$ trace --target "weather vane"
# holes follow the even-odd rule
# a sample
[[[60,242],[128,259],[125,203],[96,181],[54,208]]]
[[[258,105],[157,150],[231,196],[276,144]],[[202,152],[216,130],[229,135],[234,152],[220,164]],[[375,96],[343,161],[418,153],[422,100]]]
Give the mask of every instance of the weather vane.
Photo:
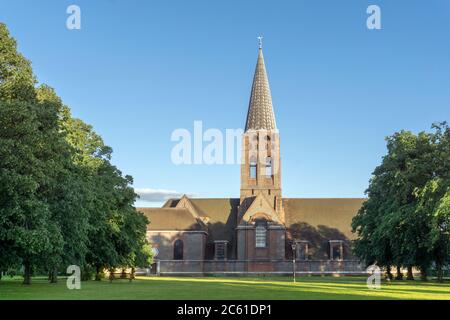
[[[262,41],[263,37],[262,36],[258,36],[257,39],[258,39],[259,49],[262,49]]]

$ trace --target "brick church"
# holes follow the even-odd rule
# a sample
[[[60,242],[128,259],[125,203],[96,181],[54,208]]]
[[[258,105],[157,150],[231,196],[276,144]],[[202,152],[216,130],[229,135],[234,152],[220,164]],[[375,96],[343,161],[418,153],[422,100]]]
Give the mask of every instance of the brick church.
[[[244,133],[242,137],[242,153],[240,183],[240,198],[191,198],[184,196],[179,199],[168,200],[161,208],[138,208],[150,221],[147,231],[148,239],[157,254],[154,258],[155,263],[149,272],[159,274],[189,274],[196,275],[219,274],[291,274],[295,263],[295,269],[298,274],[354,274],[363,272],[362,265],[351,253],[351,242],[354,236],[351,231],[351,221],[361,206],[364,199],[358,198],[323,198],[315,199],[282,197],[280,138],[275,119],[268,79],[261,46],[260,45],[253,82]]]

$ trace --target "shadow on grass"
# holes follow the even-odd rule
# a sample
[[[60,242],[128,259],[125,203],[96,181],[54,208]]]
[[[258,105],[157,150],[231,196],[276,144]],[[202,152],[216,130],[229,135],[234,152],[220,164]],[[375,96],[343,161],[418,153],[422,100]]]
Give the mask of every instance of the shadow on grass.
[[[0,281],[0,299],[77,299],[86,300],[121,299],[146,299],[150,300],[171,299],[191,300],[196,299],[212,300],[216,299],[265,300],[271,299],[302,300],[323,299],[327,300],[394,299],[450,299],[450,284],[442,284],[415,282],[397,281],[390,283],[383,282],[381,290],[371,290],[366,287],[366,279],[361,277],[344,277],[340,278],[324,277],[300,277],[295,285],[290,277],[244,278],[232,278],[206,277],[200,278],[178,277],[139,277],[131,283],[127,280],[115,280],[111,283],[106,280],[99,282],[94,281],[82,282],[82,290],[67,290],[65,279],[61,279],[57,284],[50,284],[44,279],[34,279],[32,286],[25,286],[21,284],[21,279],[7,280]]]

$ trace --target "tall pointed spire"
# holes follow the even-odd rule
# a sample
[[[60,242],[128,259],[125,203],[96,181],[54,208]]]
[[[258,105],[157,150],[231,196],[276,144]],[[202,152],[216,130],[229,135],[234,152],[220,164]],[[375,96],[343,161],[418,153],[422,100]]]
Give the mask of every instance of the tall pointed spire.
[[[245,131],[250,130],[260,130],[258,129],[272,130],[276,129],[276,124],[273,110],[271,94],[262,51],[262,37],[258,37],[259,41],[259,53],[253,81],[248,111]]]

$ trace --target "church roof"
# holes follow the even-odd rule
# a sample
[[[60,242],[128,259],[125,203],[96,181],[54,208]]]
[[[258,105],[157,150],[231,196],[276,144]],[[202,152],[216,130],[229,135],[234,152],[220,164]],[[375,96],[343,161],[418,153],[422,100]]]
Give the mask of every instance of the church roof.
[[[353,240],[355,236],[351,231],[351,224],[352,220],[366,199],[359,198],[283,198],[283,204],[287,228],[300,229],[300,234],[305,230],[312,230],[331,240]],[[239,198],[194,199],[189,199],[199,217],[208,218],[203,222],[207,223],[208,232],[211,240],[227,240],[232,241],[237,224],[236,220],[239,203]],[[200,230],[202,226],[187,209],[175,208],[180,200],[172,199],[166,202],[162,208],[139,208],[138,210],[145,213],[150,221],[147,230],[194,230]]]
[[[205,229],[201,222],[196,219],[187,209],[181,208],[138,208],[137,210],[143,213],[147,217],[150,222],[147,226],[147,231],[205,231]]]
[[[200,217],[208,217],[205,222],[208,226],[208,233],[213,240],[227,240],[231,242],[234,236],[234,232],[237,224],[237,212],[240,201],[238,198],[190,198],[189,200]],[[178,204],[180,200],[178,199],[169,199],[163,206],[163,208],[175,208]]]
[[[320,233],[325,238],[332,240],[351,240],[355,238],[355,234],[352,233],[351,228],[352,219],[357,213],[366,199],[362,198],[285,198],[283,201],[283,207],[285,212],[286,226],[292,229],[300,229],[300,236],[302,231],[312,230],[316,233]]]
[[[257,61],[250,98],[245,131],[250,130],[258,130],[262,129],[267,130],[272,130],[276,129],[276,125],[268,79],[266,71],[262,49],[260,47]]]

